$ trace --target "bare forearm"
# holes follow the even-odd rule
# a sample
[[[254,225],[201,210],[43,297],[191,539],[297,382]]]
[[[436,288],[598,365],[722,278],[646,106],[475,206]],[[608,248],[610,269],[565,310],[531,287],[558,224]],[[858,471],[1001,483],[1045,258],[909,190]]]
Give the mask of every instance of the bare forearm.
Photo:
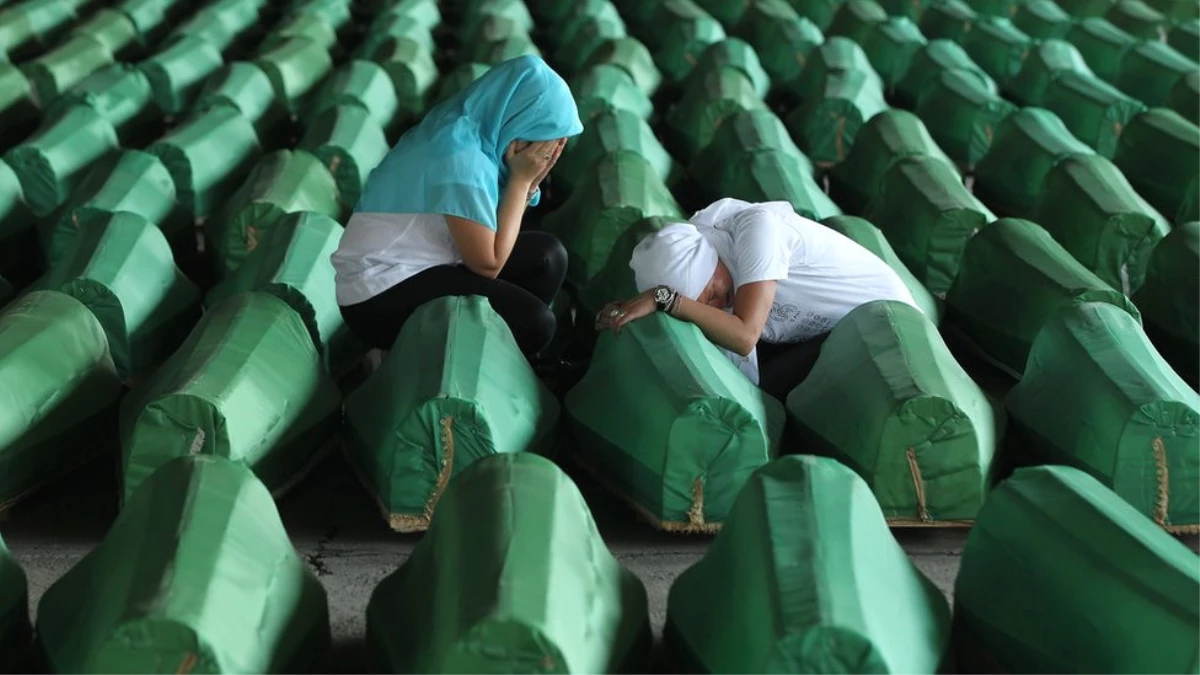
[[[529,184],[511,179],[505,186],[498,211],[497,226],[494,244],[495,273],[498,275],[510,256],[521,228],[522,220],[526,207],[530,188]]]
[[[682,296],[673,314],[676,318],[692,323],[698,327],[710,341],[724,348],[747,357],[755,347],[762,330],[753,328],[736,315],[687,298]]]

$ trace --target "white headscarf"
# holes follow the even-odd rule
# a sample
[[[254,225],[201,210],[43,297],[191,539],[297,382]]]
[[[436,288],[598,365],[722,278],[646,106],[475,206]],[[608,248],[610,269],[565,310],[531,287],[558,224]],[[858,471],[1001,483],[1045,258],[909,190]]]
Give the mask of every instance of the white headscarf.
[[[645,238],[635,247],[630,262],[630,267],[634,272],[638,292],[660,285],[669,286],[694,301],[703,291],[713,276],[717,266],[718,258],[717,250],[692,223],[671,223],[655,233]]]

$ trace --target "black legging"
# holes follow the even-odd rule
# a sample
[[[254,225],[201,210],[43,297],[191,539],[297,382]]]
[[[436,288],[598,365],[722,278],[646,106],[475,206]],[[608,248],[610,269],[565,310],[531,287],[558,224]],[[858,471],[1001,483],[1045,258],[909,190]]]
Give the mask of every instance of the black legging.
[[[427,269],[361,303],[341,307],[342,315],[353,334],[372,347],[386,350],[392,347],[404,323],[418,307],[441,296],[483,295],[512,331],[518,345],[527,356],[535,356],[549,344],[556,332],[556,319],[549,306],[561,288],[566,275],[568,258],[566,250],[554,235],[537,230],[519,233],[512,252],[497,279],[483,277],[462,266],[443,265]]]
[[[759,388],[785,403],[788,394],[805,379],[812,370],[820,353],[821,346],[828,335],[828,333],[797,343],[775,344],[760,341],[757,345],[757,351],[759,370]]]

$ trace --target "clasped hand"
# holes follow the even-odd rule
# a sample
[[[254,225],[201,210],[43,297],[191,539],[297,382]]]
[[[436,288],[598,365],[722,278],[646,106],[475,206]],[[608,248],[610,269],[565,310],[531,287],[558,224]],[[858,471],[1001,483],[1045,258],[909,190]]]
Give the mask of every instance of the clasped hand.
[[[647,291],[624,301],[607,303],[595,318],[595,330],[600,331],[609,329],[615,334],[619,334],[623,327],[633,321],[656,312],[657,306],[651,293]]]
[[[566,143],[566,138],[553,141],[543,141],[533,142],[522,146],[522,142],[515,141],[509,145],[505,153],[505,160],[510,172],[510,179],[526,185],[530,194],[538,188],[558,159]]]

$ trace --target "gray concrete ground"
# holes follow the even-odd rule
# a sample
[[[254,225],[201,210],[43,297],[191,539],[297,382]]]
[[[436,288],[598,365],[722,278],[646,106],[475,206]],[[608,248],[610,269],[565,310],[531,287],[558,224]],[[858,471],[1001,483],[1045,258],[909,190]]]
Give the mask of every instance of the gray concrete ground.
[[[375,586],[407,557],[420,537],[392,533],[339,453],[327,459],[279,503],[281,514],[297,550],[323,583],[328,593],[334,642],[324,672],[362,673],[366,605]],[[92,467],[18,505],[0,525],[0,532],[28,575],[32,615],[43,592],[100,541],[116,513],[117,489],[113,467]],[[666,611],[667,592],[675,578],[702,556],[711,538],[663,534],[636,519],[632,512],[568,466],[589,504],[607,544],[620,562],[640,577],[648,590],[651,617],[656,633],[661,633]],[[900,529],[893,532],[915,564],[950,600],[967,531],[956,529]],[[1190,537],[1184,541],[1193,551],[1200,550],[1200,538]]]
[[[339,454],[320,464],[310,476],[280,501],[281,515],[297,549],[328,590],[334,641],[326,672],[359,672],[363,669],[362,652],[366,605],[375,586],[408,556],[419,537],[392,533]],[[101,540],[116,511],[116,484],[108,468],[91,468],[75,478],[59,484],[16,507],[0,526],[0,532],[29,577],[32,613],[44,591]],[[701,557],[710,538],[663,534],[637,520],[633,513],[582,476],[574,474],[614,555],[646,583],[654,629],[659,632],[665,619],[667,592],[675,577]],[[896,533],[917,566],[950,596],[966,532],[959,530],[909,530]]]

